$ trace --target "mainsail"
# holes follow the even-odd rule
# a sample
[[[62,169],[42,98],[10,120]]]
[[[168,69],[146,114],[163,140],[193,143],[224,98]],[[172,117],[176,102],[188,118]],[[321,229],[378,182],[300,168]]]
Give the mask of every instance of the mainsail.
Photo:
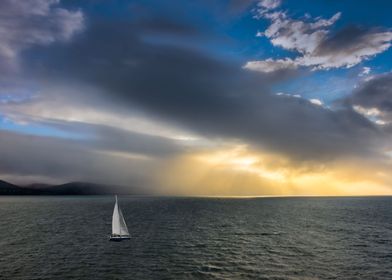
[[[127,236],[129,236],[129,234],[127,226],[122,213],[121,210],[118,205],[117,196],[115,196],[115,200],[116,199],[113,213],[112,222],[112,235]]]

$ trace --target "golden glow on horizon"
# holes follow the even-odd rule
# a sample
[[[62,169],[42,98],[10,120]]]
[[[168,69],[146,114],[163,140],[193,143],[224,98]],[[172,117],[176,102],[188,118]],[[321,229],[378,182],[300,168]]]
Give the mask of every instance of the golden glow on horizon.
[[[195,156],[195,158],[203,164],[204,163],[210,164],[216,168],[224,168],[231,169],[234,171],[240,171],[252,173],[264,178],[274,181],[285,181],[286,179],[285,175],[281,171],[277,170],[271,170],[266,168],[261,164],[263,159],[259,156],[253,155],[246,152],[246,146],[238,146],[231,149],[224,151],[219,151]]]
[[[283,156],[275,154],[249,151],[245,145],[236,145],[228,148],[185,155],[177,158],[168,163],[159,177],[160,182],[164,184],[166,193],[184,195],[229,196],[255,196],[276,195],[280,196],[295,195],[326,196],[365,195],[391,195],[392,191],[388,184],[391,180],[389,176],[385,177],[385,171],[380,170],[381,166],[373,166],[371,162],[359,162],[355,159],[325,163],[310,162],[304,163],[291,161]]]

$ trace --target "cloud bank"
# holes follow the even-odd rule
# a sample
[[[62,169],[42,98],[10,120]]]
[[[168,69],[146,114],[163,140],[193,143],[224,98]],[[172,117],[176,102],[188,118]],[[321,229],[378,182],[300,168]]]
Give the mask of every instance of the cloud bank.
[[[91,25],[80,40],[76,40],[71,44],[61,46],[41,48],[41,54],[36,50],[34,60],[29,61],[30,69],[41,69],[40,75],[58,80],[64,77],[71,78],[78,83],[89,84],[104,90],[104,97],[113,107],[134,106],[140,108],[156,118],[163,119],[183,127],[188,127],[196,133],[208,138],[224,138],[246,142],[256,146],[275,150],[295,158],[302,159],[323,158],[355,153],[366,154],[377,153],[377,149],[386,141],[372,123],[350,108],[333,111],[303,99],[294,99],[270,94],[270,86],[285,77],[280,73],[262,75],[242,70],[241,66],[208,56],[196,50],[172,46],[152,44],[141,39],[139,32],[130,22],[125,29],[112,23],[98,23]]]

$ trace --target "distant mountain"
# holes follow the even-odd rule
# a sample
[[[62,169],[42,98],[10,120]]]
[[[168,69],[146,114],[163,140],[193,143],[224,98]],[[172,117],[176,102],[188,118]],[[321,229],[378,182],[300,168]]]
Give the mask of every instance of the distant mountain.
[[[22,187],[33,189],[42,189],[53,186],[49,184],[39,183],[32,183],[34,184],[30,184],[26,186],[24,186]]]
[[[28,188],[19,187],[19,186],[12,184],[2,180],[0,180],[0,195],[30,195],[39,194],[39,190],[35,190]]]
[[[84,182],[72,182],[64,184],[58,185],[36,184],[29,185],[25,187],[18,186],[4,181],[0,180],[0,195],[107,195],[112,194],[135,195],[139,195],[148,194],[140,188],[132,188],[117,186],[111,186],[100,184],[96,184]]]
[[[9,189],[19,188],[17,186],[2,180],[0,180],[0,188]]]
[[[112,186],[83,182],[71,182],[65,184],[47,187],[44,190],[50,191],[54,194],[65,195],[94,195],[117,194],[141,194],[140,191],[136,191],[135,189],[131,190],[132,189],[119,186]]]

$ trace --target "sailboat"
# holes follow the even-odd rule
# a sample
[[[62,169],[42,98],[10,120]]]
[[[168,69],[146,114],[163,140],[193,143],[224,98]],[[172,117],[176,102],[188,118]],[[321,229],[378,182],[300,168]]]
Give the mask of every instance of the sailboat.
[[[121,210],[119,206],[118,207],[118,203],[117,194],[115,197],[115,202],[112,219],[112,233],[110,236],[110,241],[120,241],[130,239],[130,237],[127,226],[125,221]]]

